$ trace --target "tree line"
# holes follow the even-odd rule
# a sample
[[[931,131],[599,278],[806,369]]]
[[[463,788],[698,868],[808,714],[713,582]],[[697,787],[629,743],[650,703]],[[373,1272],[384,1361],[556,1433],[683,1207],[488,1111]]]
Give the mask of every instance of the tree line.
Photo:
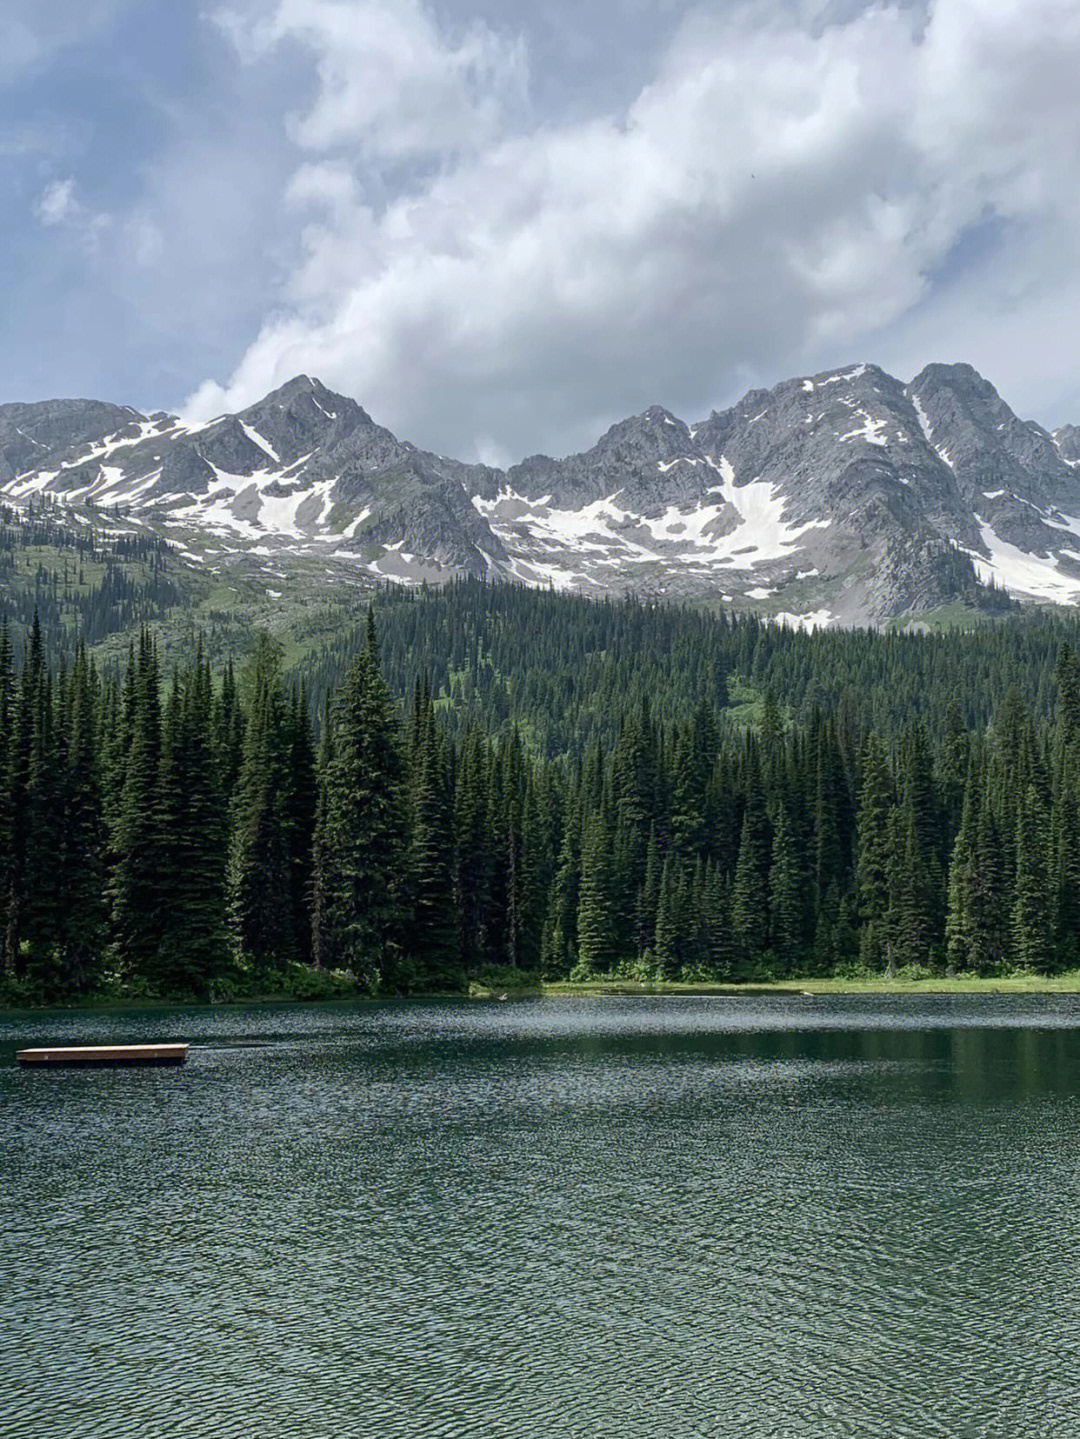
[[[577,978],[616,973],[654,979],[749,979],[851,968],[1046,972],[1080,964],[1080,662],[1066,643],[1052,664],[1053,714],[1039,719],[1013,688],[986,725],[970,725],[955,700],[934,733],[917,717],[889,733],[824,708],[797,723],[768,689],[753,725],[734,724],[724,708],[703,698],[685,719],[658,719],[646,695],[624,709],[610,744],[597,735],[576,755],[547,758],[514,723],[493,732],[454,723],[452,697],[419,677],[406,705],[387,686],[373,616],[335,691],[313,715],[302,683],[285,676],[278,648],[263,636],[239,674],[230,663],[216,680],[203,652],[163,677],[154,640],[143,630],[122,671],[99,674],[84,645],[52,665],[35,622],[17,663],[7,624],[0,626],[0,951],[9,992],[57,997],[103,990],[170,996],[232,993],[298,976],[348,972],[372,994],[461,990],[470,976],[518,973]]]

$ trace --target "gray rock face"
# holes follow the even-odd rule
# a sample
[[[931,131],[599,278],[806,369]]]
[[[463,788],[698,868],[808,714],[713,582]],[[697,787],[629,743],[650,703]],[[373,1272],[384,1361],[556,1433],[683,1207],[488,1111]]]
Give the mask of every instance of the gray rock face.
[[[1080,465],[1080,427],[1073,425],[1065,425],[1054,431],[1053,437],[1057,446],[1059,454],[1069,464]]]
[[[988,382],[967,365],[929,365],[909,387],[920,402],[934,446],[953,472],[964,503],[1006,540],[1029,550],[1048,553],[1054,545],[1053,526],[1046,523],[1048,513],[1080,514],[1080,476],[1065,462],[1052,436],[1034,423],[1019,420]]]
[[[0,405],[0,484],[30,470],[41,470],[51,465],[57,469],[65,460],[71,460],[109,435],[137,438],[143,417],[130,408],[91,400],[61,400]]]
[[[246,410],[192,429],[163,412],[146,417],[128,408],[83,400],[0,406],[0,489],[17,501],[43,493],[68,504],[124,507],[167,534],[181,534],[188,554],[243,548],[331,557],[407,582],[481,573],[581,590],[720,600],[799,624],[876,623],[954,602],[993,608],[1009,603],[1006,596],[1080,603],[1080,430],[1068,425],[1053,435],[1016,417],[989,383],[967,365],[930,365],[908,385],[872,365],[855,365],[751,392],[735,405],[690,425],[657,405],[612,427],[590,451],[560,459],[536,455],[504,472],[424,452],[379,426],[356,402],[300,375]]]
[[[660,467],[695,453],[687,425],[656,405],[642,415],[614,424],[591,451],[559,461],[543,456],[534,456],[509,469],[504,480],[511,490],[535,499],[548,494],[559,509],[572,509],[617,492],[622,500],[637,505],[655,504],[671,487],[660,480],[664,472]],[[504,479],[493,475],[487,494],[490,499],[493,486]]]

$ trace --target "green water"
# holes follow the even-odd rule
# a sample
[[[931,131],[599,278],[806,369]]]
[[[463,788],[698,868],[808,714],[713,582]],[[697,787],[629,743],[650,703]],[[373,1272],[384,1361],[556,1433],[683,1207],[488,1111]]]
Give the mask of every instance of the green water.
[[[330,1006],[0,1016],[0,1434],[25,1436],[464,1436],[557,1439],[561,1436],[890,1436],[1017,1439],[1080,1435],[1080,997],[818,997],[570,999],[465,1005]],[[21,1071],[12,1062],[17,1043],[165,1040],[193,1043],[183,1069]]]

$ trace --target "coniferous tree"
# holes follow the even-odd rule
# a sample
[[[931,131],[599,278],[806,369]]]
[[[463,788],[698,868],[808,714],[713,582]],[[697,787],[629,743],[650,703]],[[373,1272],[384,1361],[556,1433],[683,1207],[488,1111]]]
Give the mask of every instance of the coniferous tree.
[[[157,962],[162,983],[168,990],[212,995],[214,982],[227,974],[227,943],[225,922],[228,831],[215,754],[211,673],[200,646],[193,667],[175,677],[165,719],[159,777],[163,848],[166,861],[168,923],[163,928]]]
[[[63,848],[64,788],[63,779],[64,759],[57,725],[53,681],[46,668],[41,668],[32,704],[32,730],[25,796],[25,816],[20,935],[23,968],[46,987],[61,987],[63,978],[60,937],[64,904],[57,859]],[[66,675],[60,681],[66,688]]]
[[[1052,898],[1048,850],[1046,816],[1042,801],[1034,784],[1029,784],[1019,803],[1016,839],[1015,895],[1012,912],[1012,937],[1015,960],[1022,968],[1044,974],[1051,966]]]
[[[487,745],[479,729],[473,726],[462,740],[454,800],[455,860],[455,902],[458,918],[462,959],[467,969],[476,970],[482,962],[489,904],[488,891],[488,848],[486,842],[486,801],[489,785]]]
[[[408,930],[408,949],[414,965],[415,983],[421,988],[448,990],[462,987],[461,945],[454,900],[453,812],[445,752],[438,739],[429,694],[422,697],[413,740],[413,774],[410,867],[412,914]]]
[[[329,696],[327,696],[324,711],[321,742],[316,767],[316,802],[313,829],[311,875],[312,962],[317,970],[335,969],[341,958],[335,951],[335,935],[330,915],[330,903],[337,886],[334,858],[334,850],[327,814],[327,776],[333,752],[333,728],[331,718]]]
[[[306,692],[301,684],[293,690],[287,724],[288,756],[288,800],[286,818],[292,912],[293,945],[298,959],[306,964],[312,961],[312,927],[313,849],[317,800],[315,762]]]
[[[242,757],[233,812],[233,828],[229,874],[231,922],[238,959],[262,970],[296,957],[290,844],[287,830],[290,780],[288,765],[291,748],[285,697],[280,674],[280,651],[267,636],[261,636],[244,675],[247,710]]]
[[[803,943],[805,879],[795,835],[785,805],[781,802],[774,834],[770,882],[770,934],[772,947],[783,965],[790,966],[800,952]]]
[[[891,778],[882,746],[872,731],[866,738],[861,755],[861,783],[858,811],[856,884],[859,917],[862,925],[861,958],[871,968],[885,967],[889,949],[887,927],[890,904],[890,817],[894,801]]]
[[[772,842],[756,748],[751,743],[747,755],[747,775],[744,814],[732,892],[731,911],[732,932],[739,961],[744,966],[761,960],[768,946],[769,882]]]
[[[379,666],[377,642],[372,617],[366,645],[353,662],[337,700],[332,750],[325,773],[325,834],[334,856],[330,890],[323,901],[332,950],[374,989],[397,983],[402,919],[405,815],[404,775],[398,719]]]
[[[98,688],[96,675],[83,645],[79,645],[69,677],[69,691],[65,706],[66,744],[66,773],[64,777],[64,813],[61,834],[61,893],[63,898],[58,935],[61,950],[62,988],[66,993],[84,993],[93,989],[102,976],[107,934],[105,835],[97,763],[98,722],[97,709]]]
[[[555,869],[548,924],[549,939],[543,962],[543,972],[555,978],[568,975],[578,956],[578,916],[580,900],[582,818],[582,802],[580,789],[572,782],[567,788],[561,846]]]
[[[609,829],[602,809],[598,808],[586,822],[583,837],[577,926],[579,959],[590,972],[600,973],[609,970],[616,957],[616,935],[610,889]]]
[[[669,855],[664,864],[660,882],[655,931],[652,953],[655,966],[660,978],[674,979],[678,971],[684,918],[680,883],[681,877],[679,860],[673,855]]]
[[[945,934],[947,964],[954,970],[978,969],[980,950],[978,899],[978,822],[982,807],[977,762],[974,757],[970,763],[964,794],[961,821],[950,862],[948,882],[948,897]]]
[[[112,926],[123,970],[156,989],[160,979],[157,967],[162,917],[166,899],[162,883],[164,863],[159,804],[159,778],[161,735],[160,677],[157,653],[148,631],[142,631],[137,651],[129,661],[123,722],[126,733],[122,788],[111,845],[115,860],[112,873]]]
[[[662,879],[662,868],[655,826],[651,829],[646,854],[646,864],[642,885],[638,893],[635,916],[635,936],[638,953],[643,954],[653,946],[657,921]]]

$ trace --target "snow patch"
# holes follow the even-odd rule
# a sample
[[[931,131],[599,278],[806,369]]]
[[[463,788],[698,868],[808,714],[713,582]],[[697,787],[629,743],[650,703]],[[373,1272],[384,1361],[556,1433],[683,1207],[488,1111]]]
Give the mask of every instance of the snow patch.
[[[777,613],[769,617],[770,622],[789,628],[811,632],[819,628],[825,628],[832,622],[834,617],[829,609],[823,608],[818,610],[801,614],[783,611]]]
[[[989,551],[989,559],[975,550],[964,550],[970,555],[979,578],[985,582],[995,582],[1013,593],[1060,603],[1075,603],[1080,596],[1080,579],[1070,578],[1058,569],[1055,559],[1031,554],[1000,538],[990,526],[980,521],[980,532],[983,543]]]
[[[887,424],[887,419],[872,419],[865,410],[860,410],[856,412],[864,422],[862,426],[837,437],[841,441],[862,439],[871,444],[882,447],[886,447],[887,441],[881,434]]]
[[[277,464],[281,464],[280,457],[276,451],[262,435],[251,426],[241,420],[237,421],[245,435]]]
[[[912,403],[922,432],[928,443],[933,447],[932,430],[932,426],[918,396],[912,396]]]

